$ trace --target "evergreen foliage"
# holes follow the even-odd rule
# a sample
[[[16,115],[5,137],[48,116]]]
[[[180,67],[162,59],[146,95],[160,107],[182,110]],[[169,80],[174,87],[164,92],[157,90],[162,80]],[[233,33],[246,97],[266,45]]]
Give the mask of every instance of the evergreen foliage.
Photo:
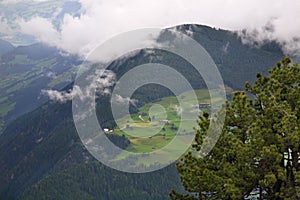
[[[234,93],[232,102],[228,102],[222,112],[226,111],[226,120],[220,137],[214,149],[204,158],[197,158],[190,152],[181,159],[177,164],[177,168],[180,174],[182,183],[188,194],[181,194],[173,190],[170,194],[171,199],[244,199],[251,198],[275,200],[294,199],[300,199],[300,167],[299,163],[300,145],[300,69],[297,63],[291,64],[291,58],[285,57],[271,70],[269,76],[264,76],[258,72],[257,79],[253,85],[247,82],[245,85],[246,92],[240,91]],[[200,117],[199,128],[195,133],[196,134],[194,148],[199,151],[204,139],[210,123],[209,115],[205,113]]]

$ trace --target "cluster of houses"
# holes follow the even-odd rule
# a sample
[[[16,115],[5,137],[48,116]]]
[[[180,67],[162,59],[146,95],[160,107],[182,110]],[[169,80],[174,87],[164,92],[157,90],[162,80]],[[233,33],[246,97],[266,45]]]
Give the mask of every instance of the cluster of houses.
[[[211,104],[209,103],[199,103],[198,106],[198,108],[210,108],[211,106]],[[170,122],[169,120],[165,119],[160,119],[159,122],[160,124],[164,124],[168,125]],[[103,129],[104,133],[111,133],[114,131],[107,128],[105,128]],[[154,117],[155,118],[153,115],[151,118],[150,116],[148,122],[150,122],[154,121]],[[142,118],[142,115],[139,115],[139,117],[142,121],[146,121]],[[129,128],[130,127],[128,123],[126,126],[126,128]]]

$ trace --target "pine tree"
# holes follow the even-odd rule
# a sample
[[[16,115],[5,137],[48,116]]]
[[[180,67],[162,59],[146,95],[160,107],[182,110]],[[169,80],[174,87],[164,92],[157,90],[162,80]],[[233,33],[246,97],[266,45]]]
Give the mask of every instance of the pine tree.
[[[286,57],[273,68],[269,71],[270,75],[264,76],[258,72],[256,81],[253,86],[249,83],[245,83],[245,92],[241,91],[234,92],[232,101],[226,103],[226,117],[224,126],[220,137],[216,145],[210,153],[203,158],[198,158],[194,156],[193,151],[199,151],[207,132],[210,122],[207,112],[200,116],[199,127],[195,132],[195,143],[192,150],[183,157],[177,164],[177,169],[180,174],[181,181],[187,192],[186,194],[181,194],[175,191],[170,191],[170,198],[174,200],[183,199],[249,199],[255,197],[258,199],[282,200],[280,199],[300,199],[300,167],[299,163],[300,143],[300,69],[297,63],[291,64],[291,59]]]

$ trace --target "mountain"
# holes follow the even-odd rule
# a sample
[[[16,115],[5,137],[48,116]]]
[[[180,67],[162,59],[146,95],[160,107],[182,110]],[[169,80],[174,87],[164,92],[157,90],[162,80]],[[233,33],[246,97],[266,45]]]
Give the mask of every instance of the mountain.
[[[20,117],[9,125],[0,137],[0,199],[94,199],[168,199],[168,192],[171,188],[182,192],[182,187],[174,165],[168,167],[158,171],[144,174],[130,174],[116,171],[105,166],[95,160],[85,149],[79,139],[72,117],[71,102],[63,103],[47,102],[39,108]],[[210,54],[216,63],[223,77],[225,84],[234,89],[242,89],[245,81],[253,81],[257,72],[266,73],[283,55],[276,43],[267,44],[260,48],[244,45],[236,34],[228,31],[214,29],[206,26],[194,25],[183,25],[174,28],[185,33],[189,32]],[[142,50],[132,56],[117,60],[108,67],[119,77],[137,65],[150,62],[158,62],[172,66],[186,77],[194,88],[206,88],[202,77],[193,71],[192,66],[181,58],[175,57],[159,50],[153,51]],[[142,87],[134,93],[133,98],[138,99],[138,107],[144,104],[172,94],[167,88],[153,84]],[[106,95],[97,100],[97,111],[99,123],[108,127],[114,127],[115,125],[110,108],[109,99]],[[116,138],[110,138],[114,143],[127,139],[117,135]],[[72,83],[63,89],[66,90],[72,89]],[[132,112],[136,111],[132,107]]]
[[[0,39],[0,56],[8,52],[13,50],[14,48],[14,46],[8,42]]]
[[[47,99],[41,93],[41,89],[61,89],[72,82],[76,74],[76,66],[80,64],[80,61],[74,56],[63,56],[61,52],[56,48],[47,46],[43,44],[35,44],[27,46],[20,46],[15,48],[4,41],[0,41],[1,43],[6,44],[0,48],[7,51],[0,57],[0,119],[0,134],[5,127],[13,120],[25,113],[31,111],[44,103]]]

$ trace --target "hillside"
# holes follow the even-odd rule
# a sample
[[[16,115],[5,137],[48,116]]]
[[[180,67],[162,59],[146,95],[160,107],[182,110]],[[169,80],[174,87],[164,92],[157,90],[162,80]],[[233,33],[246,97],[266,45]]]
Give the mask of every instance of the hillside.
[[[0,39],[0,56],[8,52],[13,50],[14,48],[14,46],[8,42]]]
[[[25,115],[12,122],[0,137],[0,194],[0,199],[14,199],[18,198],[25,199],[72,199],[76,198],[87,199],[168,199],[168,191],[172,188],[178,191],[182,190],[177,173],[173,165],[156,172],[141,174],[127,174],[110,169],[95,161],[83,147],[76,132],[72,116],[70,102],[64,104],[48,102],[35,110]],[[253,81],[257,72],[267,73],[269,66],[273,66],[283,56],[281,50],[275,50],[267,45],[259,49],[243,44],[235,33],[227,31],[213,29],[209,27],[196,25],[184,25],[176,28],[184,32],[192,30],[195,39],[205,47],[215,61],[224,79],[225,84],[234,89],[242,89],[245,81]],[[150,61],[165,64],[172,66],[186,76],[195,89],[204,89],[205,85],[200,75],[196,74],[188,63],[182,59],[171,56],[161,51],[154,51],[156,61],[148,51],[141,51],[134,56],[121,60],[117,60],[108,67],[119,77],[138,64],[146,63]],[[173,94],[165,88],[154,85],[147,85],[137,90],[133,96],[138,102],[137,106],[141,107],[150,102]],[[98,121],[105,127],[115,128],[116,124],[111,116],[109,98],[101,97],[97,102]],[[114,139],[116,143],[125,139],[120,136]],[[137,109],[131,108],[132,113],[136,113]],[[67,90],[71,88],[72,84],[63,89]],[[276,47],[276,43],[268,45]],[[36,92],[40,88],[31,89]]]
[[[76,74],[76,66],[80,63],[75,56],[70,56],[66,57],[61,55],[57,49],[41,44],[33,44],[35,45],[23,46],[13,48],[3,46],[0,46],[2,48],[6,48],[7,52],[0,57],[0,135],[3,128],[7,126],[8,123],[25,113],[34,110],[47,100],[41,93],[42,89],[50,88],[61,89],[72,82]],[[2,42],[6,44],[8,42]]]

